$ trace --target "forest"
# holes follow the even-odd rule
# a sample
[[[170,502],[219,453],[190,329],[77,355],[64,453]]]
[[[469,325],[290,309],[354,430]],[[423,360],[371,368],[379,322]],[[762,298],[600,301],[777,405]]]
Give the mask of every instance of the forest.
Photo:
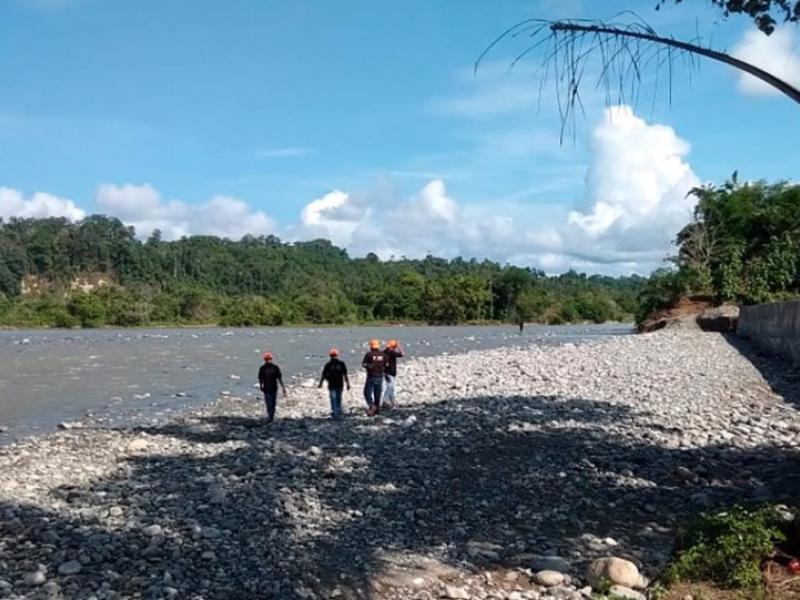
[[[247,236],[237,241],[208,236],[195,236],[164,242],[157,230],[145,242],[117,219],[96,214],[76,223],[62,218],[0,220],[0,326],[74,327],[216,324],[227,326],[265,326],[287,324],[433,323],[531,322],[552,324],[640,320],[684,296],[705,296],[717,303],[756,303],[800,297],[800,184],[739,183],[735,176],[729,183],[693,189],[697,202],[693,220],[678,233],[670,265],[646,278],[638,276],[616,278],[570,272],[552,277],[538,270],[476,260],[427,258],[383,261],[373,254],[356,259],[326,240],[287,243],[273,236]],[[74,285],[76,278],[87,277],[107,283],[87,292]]]
[[[0,220],[0,326],[76,327],[217,324],[227,326],[266,326],[286,324],[351,324],[397,322],[443,324],[527,321],[554,324],[584,322],[631,321],[638,308],[637,297],[646,279],[636,276],[619,278],[571,273],[549,277],[540,271],[483,261],[429,257],[424,259],[383,261],[373,254],[356,259],[326,240],[286,243],[273,236],[247,236],[237,241],[208,236],[195,236],[164,242],[157,230],[145,242],[137,239],[134,230],[114,218],[95,214],[75,223],[62,218]],[[81,276],[107,283],[90,291],[75,289],[74,281]]]

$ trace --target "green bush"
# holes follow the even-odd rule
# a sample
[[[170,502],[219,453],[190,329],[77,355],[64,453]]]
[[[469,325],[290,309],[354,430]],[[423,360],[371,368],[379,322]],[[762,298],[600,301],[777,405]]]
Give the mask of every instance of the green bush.
[[[691,582],[710,581],[732,589],[748,590],[750,594],[758,594],[762,588],[761,561],[773,554],[775,544],[786,539],[779,527],[780,521],[777,511],[772,507],[766,507],[756,510],[748,510],[741,507],[736,507],[729,511],[712,514],[703,514],[680,538],[675,558],[667,569],[665,580],[670,583],[681,581]]]
[[[81,324],[76,317],[69,313],[66,307],[62,306],[59,306],[52,309],[49,313],[48,317],[51,325],[58,328],[73,328]]]
[[[101,300],[95,295],[91,293],[81,293],[72,297],[68,305],[68,310],[71,315],[78,320],[82,327],[97,327],[105,324],[106,314],[106,308]]]
[[[222,315],[220,319],[220,325],[234,327],[273,326],[281,325],[283,319],[281,309],[262,296],[246,296],[232,299],[224,306]]]

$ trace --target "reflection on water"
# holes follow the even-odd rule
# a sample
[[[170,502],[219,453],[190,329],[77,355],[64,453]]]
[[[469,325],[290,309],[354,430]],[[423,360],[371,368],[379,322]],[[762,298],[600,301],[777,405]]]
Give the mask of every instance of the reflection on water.
[[[287,379],[301,379],[316,375],[326,359],[329,347],[336,346],[352,369],[357,369],[367,339],[400,339],[410,357],[528,344],[555,344],[595,339],[601,336],[628,334],[630,326],[604,325],[599,326],[528,326],[521,338],[515,326],[401,327],[219,329],[112,329],[94,330],[0,331],[0,426],[9,430],[0,436],[0,440],[51,429],[61,422],[81,418],[89,412],[135,420],[163,418],[164,412],[215,399],[223,392],[242,395],[252,391],[263,350],[272,350]]]

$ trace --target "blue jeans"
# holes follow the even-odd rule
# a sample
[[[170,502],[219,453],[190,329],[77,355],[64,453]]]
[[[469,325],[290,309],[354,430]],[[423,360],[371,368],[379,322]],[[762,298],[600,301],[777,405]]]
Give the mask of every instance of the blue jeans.
[[[379,409],[381,397],[383,380],[382,378],[368,378],[365,383],[364,390],[364,394],[367,404],[370,408],[374,406]]]
[[[268,392],[264,391],[264,397],[267,410],[268,422],[273,421],[275,415],[277,399],[277,392]]]
[[[342,401],[343,389],[330,389],[329,387],[329,392],[331,408],[331,415],[333,419],[340,419],[342,412]]]
[[[383,395],[383,402],[386,403],[387,402],[393,404],[395,403],[395,386],[396,376],[386,375],[385,378],[386,382],[386,386]]]

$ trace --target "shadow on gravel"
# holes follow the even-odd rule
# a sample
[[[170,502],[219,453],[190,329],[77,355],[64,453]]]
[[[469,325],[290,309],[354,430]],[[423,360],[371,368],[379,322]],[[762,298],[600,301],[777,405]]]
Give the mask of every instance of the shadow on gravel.
[[[223,416],[148,431],[198,444],[192,455],[145,455],[121,459],[128,472],[86,487],[64,487],[55,492],[79,510],[71,518],[27,506],[0,504],[0,578],[13,582],[42,562],[67,598],[168,597],[174,587],[179,598],[232,599],[318,597],[327,598],[338,587],[342,598],[413,597],[409,591],[392,597],[390,588],[421,576],[428,583],[449,577],[452,567],[499,572],[514,565],[532,566],[532,555],[559,555],[580,569],[594,555],[637,555],[648,565],[657,564],[669,551],[675,525],[702,509],[744,500],[788,500],[800,494],[800,463],[796,454],[773,447],[741,450],[725,447],[669,449],[633,439],[619,426],[648,417],[622,406],[588,400],[539,397],[475,398],[396,410],[374,421],[355,416],[338,423],[312,418],[279,421],[268,429],[249,417]],[[78,575],[56,576],[58,565],[75,558],[86,563]],[[610,549],[601,539],[612,536],[620,545]],[[692,470],[692,477],[677,475],[678,465]],[[16,562],[20,556],[35,556],[25,563]],[[161,531],[144,529],[159,524]]]
[[[794,365],[789,361],[762,351],[750,341],[734,334],[726,334],[724,339],[757,369],[774,392],[782,396],[785,400],[800,410],[800,366]]]

